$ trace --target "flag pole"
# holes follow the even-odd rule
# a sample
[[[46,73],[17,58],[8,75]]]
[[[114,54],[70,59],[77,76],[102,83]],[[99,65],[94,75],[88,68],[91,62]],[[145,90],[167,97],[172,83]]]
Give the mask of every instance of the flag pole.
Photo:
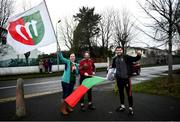
[[[53,29],[53,32],[56,37],[57,47],[57,60],[58,72],[59,70],[59,62],[58,53],[58,49],[60,49],[60,46],[58,41],[57,32],[55,33],[55,32],[52,22],[49,12],[47,5],[45,0],[43,0],[44,3],[47,10],[48,16],[49,16],[51,25]],[[57,29],[55,30],[57,31]]]

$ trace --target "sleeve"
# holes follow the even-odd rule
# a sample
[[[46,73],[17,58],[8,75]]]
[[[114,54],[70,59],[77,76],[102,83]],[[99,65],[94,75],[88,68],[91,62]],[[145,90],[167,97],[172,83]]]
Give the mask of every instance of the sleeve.
[[[135,57],[134,57],[127,55],[128,61],[132,63],[140,60],[142,58],[140,57],[142,56],[138,55]]]
[[[62,52],[58,52],[59,59],[64,63],[68,63],[69,61],[69,60],[63,57]]]
[[[113,58],[112,63],[112,68],[116,68],[115,59],[116,58]]]

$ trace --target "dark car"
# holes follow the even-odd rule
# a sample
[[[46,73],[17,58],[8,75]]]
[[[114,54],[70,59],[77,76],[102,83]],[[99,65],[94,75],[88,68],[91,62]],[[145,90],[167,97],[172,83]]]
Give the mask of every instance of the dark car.
[[[133,75],[135,73],[138,75],[140,75],[141,70],[141,66],[139,62],[134,62],[132,66],[132,69],[133,73],[132,71]],[[107,72],[106,70],[107,74],[110,67],[111,69],[111,64],[108,68],[107,66]]]
[[[133,74],[136,73],[138,75],[140,75],[141,69],[140,63],[138,62],[134,62],[132,68]]]

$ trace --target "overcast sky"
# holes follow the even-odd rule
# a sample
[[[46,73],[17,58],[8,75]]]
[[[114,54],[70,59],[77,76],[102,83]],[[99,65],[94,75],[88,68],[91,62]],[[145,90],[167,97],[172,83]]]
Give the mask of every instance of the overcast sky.
[[[131,13],[133,17],[138,18],[139,21],[143,22],[147,22],[148,20],[146,16],[142,10],[139,6],[137,2],[137,0],[46,0],[46,1],[50,14],[54,27],[59,19],[63,20],[66,16],[66,18],[71,17],[78,12],[79,8],[83,6],[94,7],[95,7],[95,12],[98,13],[103,13],[101,12],[109,8],[117,9],[121,10],[120,11],[124,8],[125,8]],[[41,0],[14,0],[16,1],[15,8],[15,13],[13,14],[16,14],[23,11],[23,5],[25,4],[27,9],[34,6],[43,1]],[[149,44],[151,46],[160,45],[161,43],[156,44],[156,43],[146,36],[145,34],[141,33],[139,34],[138,34],[135,40],[133,40],[137,42],[142,41]],[[40,50],[46,53],[56,52],[56,44],[53,44],[47,47],[41,48],[40,49]],[[142,43],[135,43],[130,46],[143,47],[145,47],[148,46]],[[60,39],[61,44],[60,44],[62,49],[67,49],[64,45]],[[139,24],[137,20],[137,25]],[[160,48],[165,48],[164,46]],[[147,31],[149,30],[147,29],[146,29]]]

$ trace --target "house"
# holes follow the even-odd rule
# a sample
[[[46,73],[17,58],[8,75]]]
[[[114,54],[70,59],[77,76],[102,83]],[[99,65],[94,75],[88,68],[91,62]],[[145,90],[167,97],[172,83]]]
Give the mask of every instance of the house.
[[[167,50],[163,50],[155,47],[147,47],[143,48],[139,47],[129,47],[127,50],[127,54],[132,56],[136,56],[136,51],[139,50],[142,52],[142,58],[141,63],[144,64],[161,64],[159,63],[163,64],[167,63],[167,58],[168,52]],[[174,51],[173,54],[174,56]],[[148,57],[148,61],[147,59]]]
[[[146,57],[146,49],[145,48],[137,47],[130,47],[126,50],[128,51],[126,53],[129,55],[134,56],[138,55],[136,53],[137,50],[140,50],[142,53],[142,57]]]

